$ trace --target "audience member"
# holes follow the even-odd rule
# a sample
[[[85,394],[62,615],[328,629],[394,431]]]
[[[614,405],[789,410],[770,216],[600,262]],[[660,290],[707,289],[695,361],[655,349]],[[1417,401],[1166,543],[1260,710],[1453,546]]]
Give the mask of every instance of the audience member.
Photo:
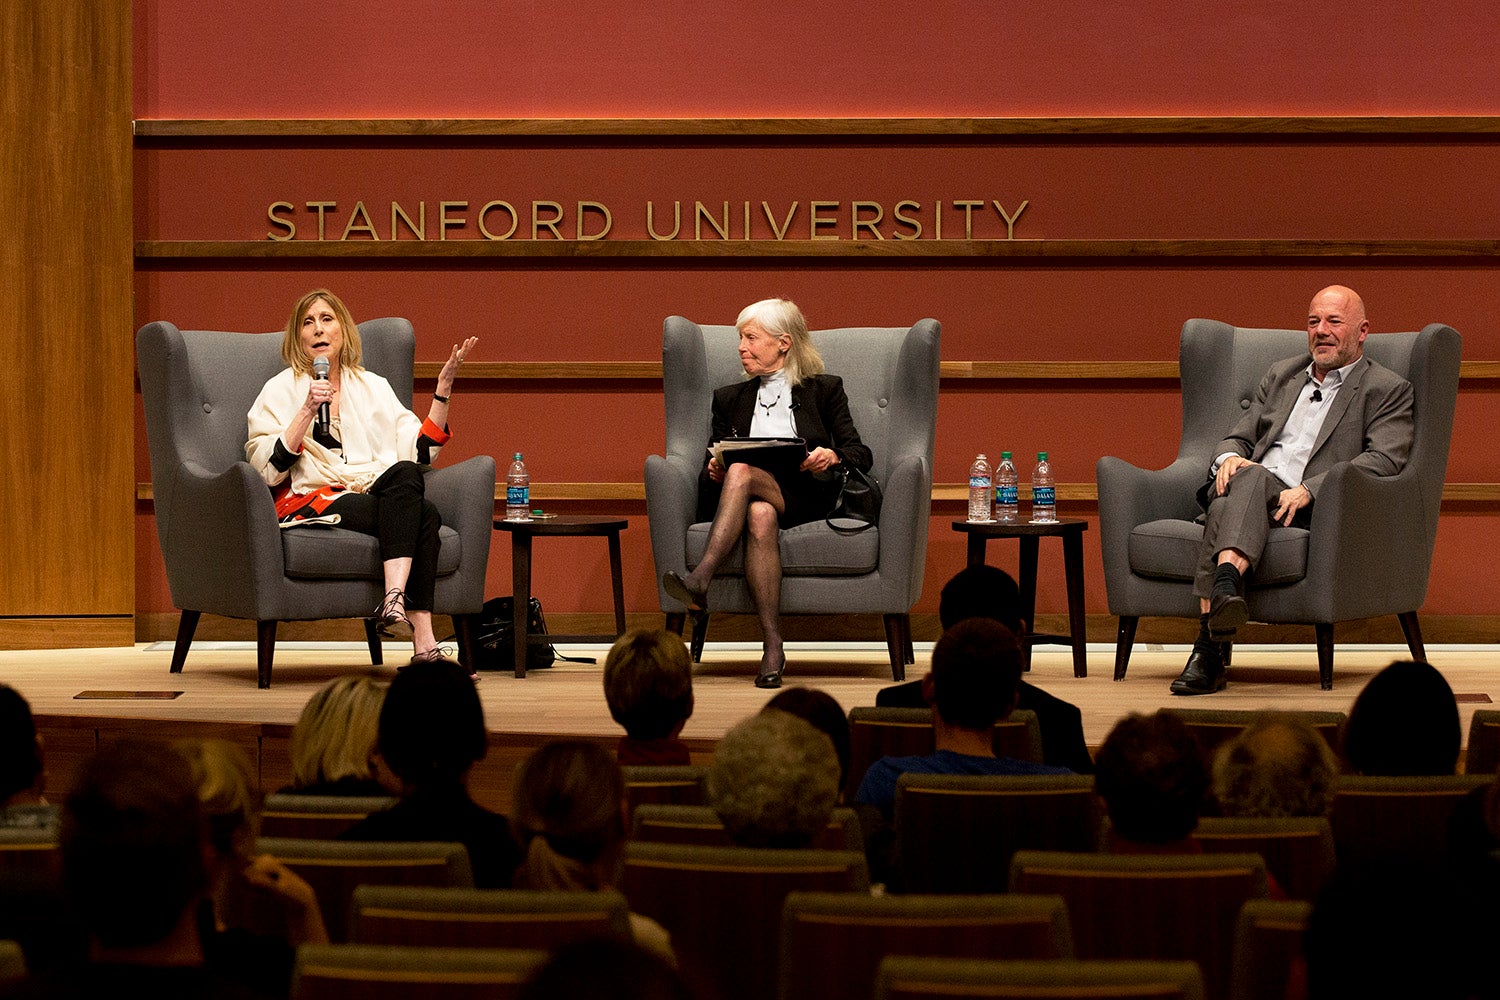
[[[975,617],[993,619],[1008,627],[1023,644],[1030,624],[1023,619],[1019,589],[1014,579],[1004,571],[988,564],[964,568],[946,583],[940,595],[939,616],[944,631],[965,619]],[[1080,711],[1077,707],[1023,680],[1019,683],[1017,708],[1036,712],[1041,731],[1044,763],[1062,767],[1081,774],[1093,773],[1094,766],[1085,742]],[[920,680],[881,689],[877,694],[876,705],[882,707],[927,707]]]
[[[1288,817],[1327,816],[1331,809],[1339,764],[1327,742],[1306,720],[1294,715],[1265,712],[1234,738],[1218,748],[1212,775],[1213,794],[1223,815],[1241,817]]]
[[[330,681],[314,693],[302,710],[291,736],[292,784],[280,791],[311,795],[380,796],[394,794],[400,789],[394,781],[384,784],[377,749],[379,719],[388,684],[369,675],[351,674]]]
[[[42,744],[37,732],[29,704],[21,694],[8,685],[0,684],[0,828],[55,829],[59,820],[56,808],[46,803],[42,795],[45,774]]]
[[[1500,840],[1500,774],[1495,780],[1468,793],[1455,806],[1449,820],[1448,837],[1450,854],[1456,863],[1463,864],[1479,861],[1500,865]]]
[[[131,738],[106,743],[82,768],[62,810],[61,841],[64,887],[90,938],[88,961],[26,980],[5,991],[6,996],[85,998],[104,996],[149,997],[234,997],[254,995],[242,986],[228,982],[206,966],[197,922],[199,907],[210,887],[205,860],[204,826],[197,788],[189,763],[172,748]]]
[[[515,874],[514,886],[525,889],[603,891],[616,888],[627,836],[624,780],[619,767],[608,752],[596,744],[583,741],[564,741],[547,744],[526,757],[517,769],[510,822],[524,859]],[[631,912],[630,921],[635,942],[668,962],[675,963],[667,931],[653,919]]]
[[[1197,745],[1184,721],[1169,712],[1159,711],[1151,715],[1131,713],[1114,725],[1095,757],[1095,788],[1104,802],[1110,823],[1109,850],[1119,853],[1200,853],[1202,848],[1192,836],[1211,783]]]
[[[547,963],[522,987],[519,1000],[597,1000],[602,997],[618,1000],[694,1000],[694,995],[672,965],[640,946],[602,938],[597,938],[566,944],[555,949]]]
[[[428,841],[464,843],[468,851],[477,888],[507,888],[520,858],[505,817],[481,807],[469,796],[467,781],[470,770],[487,753],[487,734],[481,702],[467,671],[452,662],[439,660],[407,666],[392,680],[379,717],[378,752],[401,784],[401,799],[393,808],[367,816],[344,833],[342,839],[369,841]]]
[[[1366,775],[1448,775],[1455,774],[1462,738],[1458,708],[1452,689],[1441,673],[1425,662],[1395,661],[1370,680],[1356,698],[1343,732],[1343,755],[1349,772]]]
[[[200,909],[199,928],[208,965],[223,975],[266,995],[285,996],[289,993],[296,948],[303,943],[323,944],[329,940],[314,890],[304,879],[271,855],[254,853],[260,809],[250,759],[240,747],[223,739],[187,739],[171,744],[188,761],[195,779],[206,824],[209,896]]]
[[[768,701],[763,710],[780,710],[802,718],[827,736],[833,745],[839,764],[839,776],[841,795],[847,779],[851,753],[851,739],[848,718],[840,704],[830,695],[822,690],[801,686],[782,689]]]
[[[604,690],[611,717],[627,731],[616,750],[620,765],[689,765],[689,750],[679,737],[694,708],[690,654],[679,636],[658,629],[637,629],[626,632],[614,643],[605,660],[603,675]]]
[[[829,737],[801,718],[784,711],[762,712],[734,725],[717,744],[707,778],[707,799],[734,841],[743,846],[789,848],[808,847],[828,823],[839,796],[839,764]]]
[[[1066,768],[994,756],[992,731],[996,723],[1010,714],[1016,704],[1022,666],[1019,641],[1012,631],[993,619],[971,616],[946,631],[934,647],[931,670],[922,680],[924,698],[932,707],[936,751],[933,755],[881,758],[872,764],[856,793],[856,801],[877,808],[887,821],[892,817],[898,775],[909,772],[936,774],[1069,774]]]

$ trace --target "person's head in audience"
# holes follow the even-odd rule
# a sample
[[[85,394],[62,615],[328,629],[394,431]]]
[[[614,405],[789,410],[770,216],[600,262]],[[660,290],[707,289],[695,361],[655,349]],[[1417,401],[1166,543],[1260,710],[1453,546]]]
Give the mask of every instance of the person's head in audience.
[[[42,750],[29,704],[14,688],[0,683],[0,807],[40,802],[43,771]]]
[[[1455,773],[1462,737],[1458,710],[1453,691],[1441,673],[1425,662],[1395,661],[1371,679],[1356,698],[1343,732],[1343,755],[1350,772],[1365,775],[1443,775]]]
[[[388,684],[367,675],[351,674],[330,681],[313,694],[302,710],[291,736],[292,784],[293,789],[314,789],[335,792],[341,787],[378,794],[377,784],[381,778],[377,749],[380,715]]]
[[[688,650],[680,637],[660,629],[635,629],[627,632],[614,643],[606,657],[603,670],[605,696],[612,718],[623,727],[630,738],[640,741],[664,740],[679,736],[694,707],[691,660]]]
[[[830,739],[807,721],[784,711],[762,712],[739,722],[718,741],[707,777],[707,798],[734,841],[745,846],[794,848],[807,846],[827,826],[839,793],[839,763]]]
[[[1283,817],[1326,816],[1330,812],[1338,769],[1337,760],[1327,742],[1309,722],[1295,715],[1266,712],[1217,750],[1212,777],[1214,796],[1224,816],[1253,817]]]
[[[624,780],[612,754],[597,744],[584,741],[559,741],[542,746],[523,760],[516,771],[510,824],[525,859],[516,874],[515,887],[550,890],[602,890],[614,885],[627,836]]]
[[[92,958],[101,961],[161,965],[202,965],[202,955],[196,923],[197,904],[206,896],[205,830],[196,783],[189,763],[173,747],[134,739],[110,741],[83,765],[63,807],[60,839],[64,887],[92,938]]]
[[[788,712],[803,719],[825,734],[832,743],[839,763],[841,789],[847,777],[851,753],[851,740],[847,714],[832,696],[821,690],[803,686],[795,686],[782,689],[766,703],[762,711],[777,710]]]
[[[256,781],[248,755],[241,747],[220,738],[190,738],[175,741],[170,745],[189,762],[198,791],[200,806],[206,822],[211,853],[224,865],[236,870],[252,856],[258,830],[260,805]]]
[[[379,715],[378,748],[383,760],[401,782],[403,795],[422,788],[464,783],[471,768],[487,754],[487,733],[482,705],[469,672],[449,660],[406,666],[391,683]]]
[[[1008,573],[996,567],[985,564],[965,568],[951,577],[941,590],[939,604],[939,617],[942,628],[947,630],[966,618],[988,618],[998,621],[1010,629],[1018,638],[1024,636],[1029,625],[1022,617],[1020,594],[1017,583]]]
[[[593,938],[564,944],[553,950],[551,957],[523,986],[519,995],[520,1000],[597,1000],[602,997],[618,1000],[694,1000],[694,995],[675,968],[661,958],[636,944],[612,939]]]
[[[1022,670],[1021,648],[1017,636],[1008,628],[994,619],[971,617],[962,620],[944,632],[934,647],[931,670],[923,680],[924,697],[933,706],[935,732],[939,749],[945,749],[945,742],[963,733],[980,735],[984,747],[989,747],[994,725],[1009,715],[1016,705]],[[977,755],[994,755],[976,745]]]
[[[1196,827],[1210,783],[1197,743],[1183,720],[1169,712],[1161,710],[1149,716],[1133,712],[1115,724],[1095,757],[1095,789],[1106,805],[1115,848],[1127,850],[1133,844],[1167,848],[1186,840]]]

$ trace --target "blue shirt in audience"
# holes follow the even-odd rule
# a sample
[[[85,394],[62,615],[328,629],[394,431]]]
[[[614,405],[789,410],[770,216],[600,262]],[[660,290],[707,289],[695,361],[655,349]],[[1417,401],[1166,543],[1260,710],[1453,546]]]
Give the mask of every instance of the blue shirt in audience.
[[[893,812],[898,777],[904,773],[971,775],[1045,775],[1074,773],[1066,768],[1010,758],[973,756],[940,749],[930,756],[883,757],[871,765],[856,794],[855,801],[876,807],[888,816]]]

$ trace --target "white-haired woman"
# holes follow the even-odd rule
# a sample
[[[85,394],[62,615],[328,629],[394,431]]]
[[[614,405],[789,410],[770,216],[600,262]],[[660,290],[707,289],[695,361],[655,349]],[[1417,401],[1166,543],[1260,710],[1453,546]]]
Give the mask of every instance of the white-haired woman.
[[[808,454],[794,477],[779,481],[768,471],[740,462],[725,467],[710,457],[700,474],[698,520],[713,520],[704,556],[689,574],[664,573],[665,590],[693,610],[707,610],[707,588],[714,574],[743,534],[745,538],[745,576],[763,631],[763,652],[755,684],[765,688],[779,688],[786,661],[779,626],[780,563],[778,530],[826,517],[837,498],[841,479],[829,470],[843,462],[867,472],[872,465],[872,451],[861,442],[850,413],[841,378],[824,373],[823,361],[810,340],[805,319],[796,304],[784,299],[764,299],[745,308],[736,321],[745,380],[715,390],[712,403],[712,438],[751,437],[799,437],[807,442]]]

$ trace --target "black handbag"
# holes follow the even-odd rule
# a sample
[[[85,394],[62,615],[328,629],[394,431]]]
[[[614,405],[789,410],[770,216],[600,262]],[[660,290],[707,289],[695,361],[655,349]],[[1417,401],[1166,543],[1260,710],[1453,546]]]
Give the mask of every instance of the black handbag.
[[[842,463],[832,468],[842,479],[838,496],[830,512],[825,519],[829,527],[842,533],[858,533],[876,525],[878,521],[882,499],[882,491],[877,479],[872,474]],[[855,526],[835,524],[835,519],[849,520],[860,522]]]
[[[477,638],[479,670],[511,670],[514,666],[514,600],[510,595],[487,600],[482,607]],[[556,660],[592,663],[597,661],[591,657],[570,657],[559,654],[550,643],[528,643],[526,667],[527,671],[550,668]],[[526,628],[528,636],[547,635],[548,631],[539,600],[534,597],[529,600]]]

